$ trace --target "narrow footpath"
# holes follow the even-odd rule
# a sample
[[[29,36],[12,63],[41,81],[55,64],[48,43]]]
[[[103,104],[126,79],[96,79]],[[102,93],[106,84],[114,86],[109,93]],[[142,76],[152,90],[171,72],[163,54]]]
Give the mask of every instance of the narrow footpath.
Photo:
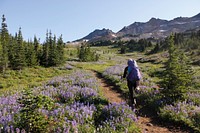
[[[138,117],[138,121],[137,123],[139,128],[140,126],[142,133],[189,133],[189,131],[182,131],[181,129],[173,127],[173,125],[165,124],[165,126],[164,127],[162,123],[154,117],[153,116],[149,116],[149,114],[146,115],[145,113],[146,111],[144,110],[142,114],[139,113]],[[120,91],[119,93],[119,88],[118,90],[116,85],[115,87],[111,82],[104,79],[100,73],[93,71],[95,76],[98,80],[99,83],[102,89],[104,95],[112,104],[113,102],[118,103],[125,102],[125,100],[123,95]]]

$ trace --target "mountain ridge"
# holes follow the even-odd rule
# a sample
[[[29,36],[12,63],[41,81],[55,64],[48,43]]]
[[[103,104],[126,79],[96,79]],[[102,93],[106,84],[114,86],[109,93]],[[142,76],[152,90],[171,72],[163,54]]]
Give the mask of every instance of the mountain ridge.
[[[128,26],[124,26],[122,29],[115,33],[112,30],[103,28],[102,30],[97,29],[90,33],[86,36],[76,41],[84,41],[82,40],[90,41],[109,40],[118,40],[116,39],[125,40],[136,39],[149,38],[162,39],[168,36],[172,33],[178,33],[193,29],[198,28],[200,27],[200,13],[197,14],[191,17],[177,17],[171,20],[167,20],[153,17],[146,22],[135,22],[131,24]]]

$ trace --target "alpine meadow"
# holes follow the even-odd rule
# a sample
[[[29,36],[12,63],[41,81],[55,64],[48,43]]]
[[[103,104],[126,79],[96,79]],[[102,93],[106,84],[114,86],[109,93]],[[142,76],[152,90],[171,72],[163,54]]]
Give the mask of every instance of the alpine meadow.
[[[0,39],[0,133],[144,133],[148,132],[157,133],[163,132],[168,133],[200,133],[200,13],[191,17],[179,17],[172,20],[164,20],[156,18],[152,18],[147,22],[136,22],[123,28],[117,33],[105,28],[95,30],[83,38],[68,42],[63,41],[64,35],[57,36],[49,30],[46,31],[46,37],[43,43],[35,34],[31,40],[25,40],[23,33],[23,24],[13,36],[9,31],[6,14],[1,16]],[[137,106],[130,106],[129,90],[126,78],[123,78],[124,69],[126,68],[128,59],[133,59],[138,63],[138,67],[141,73],[141,77],[139,87],[135,94]]]

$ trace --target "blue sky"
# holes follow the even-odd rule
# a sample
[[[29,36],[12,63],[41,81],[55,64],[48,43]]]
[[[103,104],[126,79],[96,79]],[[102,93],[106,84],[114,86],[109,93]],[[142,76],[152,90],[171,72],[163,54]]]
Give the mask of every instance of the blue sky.
[[[105,28],[117,32],[125,26],[127,26],[135,22],[146,22],[153,17],[163,19],[170,20],[176,17],[190,17],[200,13],[200,0],[0,0],[0,14],[2,18],[3,13],[6,18],[9,32],[14,35],[18,31],[20,26],[22,29],[22,33],[25,40],[33,39],[34,35],[41,39],[41,43],[43,42],[46,36],[46,31],[49,30],[58,37],[62,34],[64,42],[71,41],[82,38],[90,33],[96,29],[101,29]]]

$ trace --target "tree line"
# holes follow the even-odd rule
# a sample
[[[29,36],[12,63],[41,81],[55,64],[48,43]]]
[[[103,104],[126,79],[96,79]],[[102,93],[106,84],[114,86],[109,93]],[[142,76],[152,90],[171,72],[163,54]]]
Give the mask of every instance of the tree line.
[[[94,42],[90,42],[88,43],[92,46],[111,46],[119,48],[119,52],[120,54],[124,54],[128,52],[139,51],[139,52],[143,52],[148,48],[153,46],[152,42],[150,40],[146,39],[141,39],[137,41],[132,39],[133,40],[126,41],[116,40],[118,41],[104,40]]]
[[[185,50],[187,52],[192,50],[196,50],[200,51],[200,30],[196,31],[194,31],[182,33],[174,33],[174,45],[179,48]],[[168,43],[169,37],[165,38],[165,40],[159,41],[158,40],[155,46],[154,49],[152,49],[151,53],[156,53],[167,49],[168,47]]]
[[[137,41],[136,40],[132,40],[125,42],[120,41],[116,44],[118,44],[118,47],[120,47],[120,52],[121,54],[125,54],[127,52],[139,51],[140,52],[145,52],[147,48],[151,47],[153,46],[152,42],[147,39],[141,39]]]
[[[3,74],[7,69],[20,70],[24,68],[25,67],[29,67],[38,66],[38,65],[47,67],[60,65],[64,60],[64,47],[65,47],[64,43],[62,39],[62,35],[58,38],[56,38],[55,34],[53,37],[51,31],[47,31],[46,35],[46,39],[44,43],[40,44],[39,40],[35,35],[33,40],[34,41],[30,40],[28,42],[23,40],[22,32],[20,27],[18,32],[13,37],[8,31],[5,17],[3,14],[0,32],[0,69]]]

